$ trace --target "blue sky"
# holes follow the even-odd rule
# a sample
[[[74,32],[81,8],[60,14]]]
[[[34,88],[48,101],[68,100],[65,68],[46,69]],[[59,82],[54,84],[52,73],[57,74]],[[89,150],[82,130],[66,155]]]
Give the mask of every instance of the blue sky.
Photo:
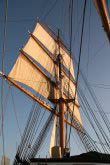
[[[60,28],[62,31],[63,38],[69,43],[69,29],[68,31],[69,23],[69,0],[36,0],[20,0],[18,1],[10,0],[8,6],[8,15],[7,30],[6,49],[4,62],[5,64],[5,73],[7,74],[13,65],[18,55],[19,50],[23,45],[26,41],[28,37],[28,30],[31,31],[36,23],[38,16],[40,21],[41,20],[46,22],[55,29]],[[81,62],[81,68],[88,79],[105,112],[109,112],[110,102],[109,100],[110,96],[110,89],[97,88],[95,85],[99,84],[110,85],[110,77],[109,73],[110,67],[110,54],[109,56],[110,48],[109,43],[103,28],[99,17],[93,4],[92,0],[87,0],[86,18],[84,32],[82,53]],[[19,143],[20,137],[15,118],[12,104],[12,99],[9,97],[6,108],[4,118],[5,142],[5,152],[12,160],[15,153],[16,147]],[[85,1],[79,0],[74,0],[73,15],[73,39],[72,50],[75,57],[78,58],[80,38],[81,28],[82,15],[83,3]],[[19,91],[13,87],[12,93],[13,92],[16,109],[20,125],[21,132],[23,132],[24,127],[32,104],[32,101]],[[4,0],[0,0],[0,40],[1,38],[0,47],[0,59],[2,55],[3,38],[4,18],[4,10],[5,2]],[[9,90],[7,83],[4,83],[5,89],[4,88],[5,98]],[[2,139],[0,135],[0,157],[2,154]],[[84,89],[86,94],[86,87],[82,82],[83,91]],[[91,16],[90,13],[90,3],[91,5]],[[110,121],[110,116],[108,113],[108,118]],[[0,71],[1,69],[1,62],[0,64]],[[82,81],[80,78],[80,84]],[[0,91],[1,94],[1,88]]]

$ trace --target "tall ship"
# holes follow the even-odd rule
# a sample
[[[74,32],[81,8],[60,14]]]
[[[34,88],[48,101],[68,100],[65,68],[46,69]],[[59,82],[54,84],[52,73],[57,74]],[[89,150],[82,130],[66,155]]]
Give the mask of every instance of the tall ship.
[[[73,55],[72,46],[73,48],[73,7],[74,1],[70,0],[69,7],[70,16],[69,14],[70,33],[69,46],[64,42],[60,27],[55,30],[53,29],[43,21],[38,20],[32,32],[29,32],[29,36],[26,42],[20,50],[18,56],[8,74],[5,74],[3,56],[2,57],[2,68],[0,74],[2,79],[1,88],[1,102],[4,103],[3,99],[4,81],[8,82],[9,88],[15,87],[17,90],[26,95],[28,101],[32,100],[30,111],[26,119],[26,125],[22,132],[20,132],[20,138],[19,143],[16,147],[16,151],[13,162],[13,165],[30,164],[34,165],[35,164],[77,164],[104,163],[102,164],[110,163],[110,125],[109,116],[105,113],[87,79],[81,68],[81,61],[83,58],[82,51],[84,32],[84,27],[86,20],[86,15],[87,5],[93,3],[99,15],[105,31],[105,37],[109,44],[110,38],[110,29],[109,10],[107,7],[107,1],[103,0],[96,0],[92,1],[83,0],[82,11],[82,16],[81,31],[79,43],[79,52],[77,58]],[[2,138],[5,139],[3,134],[4,130],[3,128],[4,109],[5,105],[2,105],[1,120],[2,118]],[[80,148],[81,152],[73,156],[70,152]],[[19,120],[15,111],[17,123],[19,129]],[[23,110],[23,103],[21,107],[18,102],[18,107]],[[92,107],[87,98],[91,99]],[[13,103],[14,106],[14,98],[11,92]],[[81,85],[80,81],[85,85],[85,89],[83,89],[84,85]],[[85,125],[85,120],[87,120],[87,125]],[[5,43],[3,49],[5,52]],[[85,117],[83,118],[82,113]],[[75,135],[76,137],[76,143],[75,140]]]

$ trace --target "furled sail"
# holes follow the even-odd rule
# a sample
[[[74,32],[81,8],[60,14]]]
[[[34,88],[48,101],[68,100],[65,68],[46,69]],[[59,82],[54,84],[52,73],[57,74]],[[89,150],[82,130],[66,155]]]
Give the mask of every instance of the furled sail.
[[[59,99],[59,91],[57,87],[58,78],[59,70],[58,63],[58,59],[57,57],[59,53],[59,45],[57,39],[55,39],[52,35],[44,26],[39,23],[37,23],[37,24],[33,32],[34,33],[30,33],[29,39],[20,52],[20,53],[12,69],[8,75],[10,78],[27,86],[31,88],[39,94],[47,99],[51,98],[54,99]],[[75,83],[74,79],[75,79],[74,73],[73,62],[69,54],[68,50],[65,49],[62,43],[60,43],[60,53],[62,56],[63,60],[62,64],[63,80],[63,85],[64,97],[68,99],[69,98],[74,98],[75,90]],[[78,99],[76,99],[76,103],[74,110],[74,114],[76,114],[76,117],[81,121],[79,110],[79,106]],[[69,103],[70,110],[73,112],[72,104],[71,106]]]
[[[52,134],[51,135],[50,143],[49,152],[51,158],[52,156],[51,151],[52,147],[56,146],[55,145],[55,141],[56,131],[56,115],[53,122]]]

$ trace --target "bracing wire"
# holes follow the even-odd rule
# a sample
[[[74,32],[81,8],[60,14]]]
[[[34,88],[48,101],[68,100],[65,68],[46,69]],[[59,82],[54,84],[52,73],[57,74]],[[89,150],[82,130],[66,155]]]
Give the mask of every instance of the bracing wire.
[[[26,127],[25,128],[22,139],[21,143],[21,147],[19,151],[19,154],[22,155],[23,153],[23,151],[28,144],[27,144],[29,140],[32,133],[32,132],[34,125],[33,125],[35,121],[35,118],[37,118],[36,114],[37,116],[36,110],[36,106],[34,102],[34,105],[33,105],[30,113],[29,116]]]
[[[89,115],[88,111],[88,107],[89,106],[85,105],[85,100],[82,96],[81,93],[81,89],[79,93],[78,91],[78,93],[81,103],[83,110],[84,108],[83,112],[87,118],[93,129],[100,143],[101,143],[101,139],[94,125],[90,115]],[[106,148],[103,146],[102,147],[102,148],[104,152],[108,152]],[[90,109],[90,111],[91,111],[91,110]]]
[[[77,133],[76,135],[73,130],[72,132],[72,136],[75,141],[76,144],[78,149],[79,150],[83,153],[85,148],[81,145],[83,144],[79,138],[79,137]],[[77,135],[78,137],[76,137]]]
[[[100,114],[104,122],[106,121],[104,120],[107,120],[106,123],[108,120],[105,114],[102,113],[104,113],[102,108],[101,107],[101,106],[98,101],[95,95],[95,93],[93,93],[93,92],[89,85],[87,80],[83,74],[81,69],[80,71],[81,75],[87,87],[88,91],[89,91],[92,98],[96,105],[96,107],[97,107]],[[109,146],[109,139],[108,138],[105,133],[103,135],[103,128],[100,126],[98,126],[100,124],[96,125],[101,128],[99,128],[104,139],[104,140],[107,145],[105,146],[108,146],[108,147],[107,151],[105,148],[104,150],[104,146],[103,148],[104,152],[108,153]],[[87,107],[88,107],[86,103],[85,109]],[[74,58],[75,63],[76,63],[76,59]],[[105,124],[109,127],[108,123]],[[86,100],[88,99],[84,99],[84,103],[85,101]],[[99,139],[101,145],[101,143],[102,143]],[[96,121],[95,121],[96,123],[98,122]]]
[[[28,145],[31,145],[32,142],[34,137],[33,136],[37,131],[37,129],[35,129],[37,122],[37,118],[39,114],[37,113],[40,112],[35,109],[39,109],[38,110],[40,109],[40,105],[38,103],[37,107],[32,107],[32,109],[29,116],[24,132],[22,137],[20,145],[19,144],[18,149],[16,155],[19,155],[20,160],[21,159],[25,159],[26,153],[27,155],[26,150],[28,149]],[[40,86],[39,89],[40,93],[43,95],[45,91],[45,87]],[[52,66],[50,63],[50,68],[52,72]],[[16,162],[16,158],[15,156],[15,161],[13,162]],[[41,94],[40,97],[38,98],[41,98]]]
[[[83,79],[84,79],[85,84],[87,84],[87,81],[84,79],[84,75],[83,75]],[[92,91],[90,89],[87,90]],[[82,72],[81,72],[81,75],[82,75]],[[108,151],[106,151],[107,153]],[[93,94],[92,94],[93,97]],[[91,94],[91,92],[90,93]],[[96,99],[96,100],[98,100]],[[95,103],[96,104],[96,102]],[[104,138],[106,138],[104,137]],[[76,62],[75,62],[76,63]],[[86,81],[86,82],[85,81]],[[88,86],[88,85],[87,85]],[[94,99],[93,99],[94,100]],[[98,107],[99,107],[99,106]],[[100,108],[99,108],[100,109]]]
[[[91,119],[91,117],[89,117],[88,110],[90,109],[90,112],[93,117],[94,117],[94,121],[98,127],[99,130],[101,134],[104,139],[104,140],[107,145],[105,145],[109,147],[109,141],[107,135],[105,133],[103,134],[104,131],[100,124],[96,118],[93,110],[91,109],[90,108],[91,108],[89,104],[88,104],[87,100],[82,92],[81,88],[78,88],[78,91],[79,97],[82,103],[81,105],[84,106],[84,112],[86,110],[85,114],[86,113],[87,114],[86,117],[89,118],[90,119],[88,119],[96,134],[98,139],[99,139],[101,145],[101,143],[102,143],[100,138],[98,134],[97,135],[97,130],[95,128]],[[102,147],[104,151],[104,152],[108,153],[108,152],[105,148],[105,146],[102,146]],[[84,101],[84,103],[82,101],[82,97]],[[86,102],[86,105],[83,105],[85,104]],[[80,96],[81,93],[81,98]],[[80,94],[79,92],[80,90]],[[89,107],[87,106],[89,105]],[[87,111],[86,109],[87,107]],[[74,124],[76,124],[75,122]],[[88,114],[88,117],[87,116]]]
[[[68,99],[69,97],[70,85],[70,81],[71,71],[70,73],[71,65],[72,51],[72,41],[73,29],[72,31],[73,27],[72,29],[73,25],[73,18],[72,20],[73,12],[73,0],[71,0],[70,3],[71,10],[69,11],[71,12],[70,15],[70,56],[69,69],[69,76],[68,89]],[[65,143],[65,147],[67,147],[67,130],[68,132],[67,128],[68,128],[66,123],[66,132]],[[67,120],[68,118],[68,113],[67,114]],[[68,111],[68,107],[67,110]]]
[[[89,112],[90,112],[92,117],[93,117],[95,124],[96,122],[97,127],[99,130],[101,134],[109,149],[110,151],[110,145],[109,144],[110,142],[108,137],[105,132],[101,126],[101,125],[96,117],[89,104],[84,94],[82,92],[81,94],[83,97],[85,104],[86,102],[86,107],[88,107]],[[81,93],[81,88],[80,91]],[[87,113],[87,112],[86,111],[86,113]]]
[[[72,111],[69,111],[69,116],[73,118],[73,124],[77,127],[76,131],[86,150],[86,151],[90,151],[90,149],[97,151],[99,151],[99,148],[95,145],[93,144],[93,140],[92,140],[87,132],[79,121],[75,115],[70,112]],[[80,130],[82,131],[79,131]]]
[[[88,35],[88,48],[87,61],[87,77],[88,79],[89,66],[89,60],[90,56],[89,58],[90,54],[90,41],[91,35],[90,37],[91,27],[91,0],[90,3],[90,10],[89,17],[89,21],[88,25],[89,23],[88,27],[89,26],[88,30],[89,28]]]
[[[29,137],[29,140],[27,141],[28,143],[26,144],[27,147],[27,145],[30,146],[30,149],[33,141],[35,137],[35,135],[37,132],[39,127],[39,124],[41,124],[43,118],[45,113],[45,109],[42,115],[41,120],[39,121],[39,124],[38,124],[39,116],[40,116],[42,109],[39,107],[39,109],[38,109],[38,106],[36,108],[35,111],[37,111],[36,113],[37,113],[37,117],[34,117],[32,120],[32,121],[34,125],[33,125],[33,129]],[[27,151],[29,151],[28,148],[27,149],[25,148],[25,150],[23,154],[23,156],[22,159],[25,159],[27,154]],[[36,128],[36,126],[38,127]],[[35,116],[35,114],[34,115]],[[37,124],[38,124],[38,125]],[[40,125],[41,126],[41,125]],[[26,151],[27,150],[27,151]]]
[[[12,99],[13,109],[14,112],[17,125],[20,137],[21,139],[22,137],[21,131],[18,118],[16,109],[13,95],[12,90],[11,91],[11,95]]]
[[[94,92],[90,86],[88,82],[81,69],[80,68],[80,73],[85,84],[93,100],[95,104],[97,109],[98,109],[98,111],[102,118],[104,122],[108,129],[109,131],[109,123],[108,119],[101,106]],[[74,56],[74,60],[77,65],[77,63],[75,57]]]
[[[7,104],[9,99],[10,93],[10,86],[9,89],[5,99],[4,100],[4,106],[5,104],[4,109],[4,114],[5,116]],[[2,133],[2,126],[0,129],[0,137]],[[2,114],[0,114],[0,121],[2,118]]]
[[[4,60],[6,47],[6,43],[7,31],[7,26],[8,12],[8,0],[5,0],[5,12],[4,21],[4,25],[3,40],[2,55],[2,72],[4,72]],[[5,155],[5,145],[4,130],[4,81],[2,78],[1,91],[1,103],[2,117],[2,138],[3,146],[2,147],[3,151],[3,155]],[[5,165],[5,158],[4,160],[4,165]]]
[[[80,48],[79,54],[78,65],[77,73],[76,80],[76,85],[74,98],[73,111],[74,113],[74,107],[76,98],[77,90],[78,83],[79,75],[80,67],[80,63],[82,51],[82,46],[83,36],[84,26],[85,18],[86,4],[87,1],[85,0],[84,4],[83,15],[82,28],[81,35]],[[68,144],[70,140],[71,128],[71,126],[70,128],[68,140]],[[73,118],[72,120],[71,118],[71,124],[72,122]]]
[[[43,18],[45,20],[47,17],[51,12],[54,8],[58,0],[55,0],[51,7],[50,8],[45,14]]]
[[[33,131],[33,135],[31,136],[29,144],[32,145],[33,142],[36,136],[34,135],[37,135],[39,127],[42,127],[42,124],[41,124],[44,118],[46,110],[45,112],[45,109],[39,121],[39,124],[38,122],[36,129],[35,127],[35,131]],[[24,158],[27,158],[28,160],[27,154],[28,156],[29,149],[27,153],[26,151]],[[42,108],[41,110],[40,108],[40,113],[41,113]],[[39,115],[40,115],[41,114],[39,114]],[[39,116],[38,115],[38,117],[39,117]],[[37,117],[37,119],[38,119],[38,118]]]
[[[22,156],[21,154],[22,160],[24,158],[27,150],[28,150],[29,146],[31,146],[31,142],[30,141],[33,135],[34,130],[36,125],[35,123],[38,119],[40,111],[40,108],[39,108],[37,113],[35,113],[34,112],[33,117],[31,121],[31,124],[30,129],[28,126],[29,132],[28,130],[28,135],[26,135],[26,139],[27,138],[23,147],[24,148],[22,152]],[[34,110],[35,111],[37,110],[35,109],[39,107],[35,107]]]
[[[25,149],[27,148],[28,150],[29,142],[28,144],[29,140],[30,134],[31,133],[33,129],[32,130],[33,126],[33,121],[32,123],[34,115],[36,118],[36,112],[35,114],[36,110],[35,111],[36,107],[35,103],[34,103],[30,112],[27,122],[26,126],[24,130],[20,144],[18,147],[18,149],[16,155],[16,156],[20,155],[19,156],[20,161],[23,157],[25,155],[23,154]],[[16,161],[17,161],[15,156],[14,164]]]
[[[32,149],[30,148],[34,138],[34,136],[37,132],[38,128],[41,123],[39,125],[38,123],[38,119],[41,112],[41,108],[42,108],[38,103],[37,106],[35,102],[34,101],[34,105],[33,105],[29,115],[27,123],[22,137],[20,145],[19,144],[18,148],[14,162],[15,164],[17,161],[16,157],[17,158],[18,156],[20,160],[22,160],[29,159],[27,158],[28,152]],[[42,89],[40,85],[39,90],[41,90],[41,94],[44,90],[44,89],[43,87]],[[44,111],[43,115],[41,119],[43,119],[45,111]],[[36,127],[37,123],[38,125],[36,129]]]
[[[36,155],[38,151],[41,146],[41,145],[45,138],[47,133],[48,133],[49,129],[51,125],[52,120],[53,122],[53,116],[55,115],[51,114],[50,114],[44,126],[39,135],[37,139],[33,145],[32,149],[29,155],[29,159],[33,157],[35,157],[35,155]]]

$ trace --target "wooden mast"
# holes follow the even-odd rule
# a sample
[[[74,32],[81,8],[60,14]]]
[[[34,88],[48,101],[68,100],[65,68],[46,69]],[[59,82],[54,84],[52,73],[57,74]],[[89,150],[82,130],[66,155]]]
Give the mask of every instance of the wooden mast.
[[[19,85],[18,83],[4,74],[5,73],[0,72],[0,77],[1,77],[7,81],[12,85],[14,86],[22,92],[24,93],[32,99],[37,102],[47,110],[54,114],[58,117],[59,117],[59,113],[50,107],[49,104],[48,104],[44,101],[43,101],[39,98],[37,97],[27,90]],[[78,128],[73,124],[64,118],[64,122],[66,122],[66,123],[80,132],[82,132],[82,130]],[[63,99],[63,102],[70,100],[70,101],[73,99],[65,99],[67,100]],[[57,103],[60,101],[56,99],[55,103],[56,102]]]
[[[110,42],[110,21],[107,9],[105,0],[93,0],[94,2],[99,15],[100,15],[103,26],[109,40]]]
[[[59,41],[60,43],[59,38],[59,28],[58,31],[58,40],[59,52],[58,57],[59,71],[59,121],[60,135],[60,140],[61,154],[63,158],[64,148],[65,144],[64,143],[65,139],[64,138],[64,106],[63,91],[63,82],[62,67],[62,55],[60,53],[60,45]]]
[[[66,103],[73,102],[74,98],[73,100],[71,97],[66,99],[63,97],[65,94],[63,90],[63,72],[69,78],[65,71],[64,70],[62,63],[63,57],[62,59],[62,54],[60,54],[60,46],[61,48],[60,42],[61,42],[59,38],[59,29],[58,31],[58,36],[57,45],[59,49],[59,53],[58,54],[57,59],[58,60],[54,61],[54,58],[51,58],[55,63],[58,67],[58,83],[53,82],[38,65],[29,58],[27,53],[23,50],[20,51],[23,56],[24,54],[24,56],[36,69],[40,71],[45,78],[48,79],[53,86],[58,89],[59,93],[59,98],[49,99],[51,101],[59,105],[59,112],[58,112],[51,108],[51,106],[47,103],[41,99],[37,97],[27,90],[21,86],[12,78],[8,76],[7,76],[3,73],[0,72],[0,76],[9,82],[24,93],[31,98],[37,102],[48,110],[53,113],[58,117],[59,117],[59,126],[60,132],[59,130],[60,138],[60,142],[59,146],[61,147],[61,152],[62,158],[64,154],[65,142],[65,128],[64,124],[65,122],[69,125],[78,130],[81,132],[81,130],[77,129],[77,127],[72,123],[67,120],[64,116],[64,107]],[[50,55],[49,51],[47,51],[45,47],[38,42],[38,40],[36,40],[45,52],[49,55]],[[37,39],[32,35],[31,35],[34,40]],[[74,83],[72,79],[71,81]]]
[[[60,134],[60,140],[61,154],[63,157],[64,145],[64,140],[65,142],[64,137],[64,107],[63,92],[63,87],[62,78],[63,80],[62,71],[61,65],[62,61],[62,57],[59,53],[58,57],[59,61],[59,84],[60,82],[59,87],[59,97],[60,95],[59,100],[59,120]]]
[[[59,51],[58,58],[58,64],[59,68],[58,66],[59,72],[59,82],[58,86],[59,92],[59,98],[57,102],[58,102],[59,106],[59,120],[60,136],[60,142],[61,152],[61,156],[63,157],[65,153],[64,154],[65,142],[65,129],[64,125],[65,121],[64,114],[64,109],[65,103],[73,102],[74,99],[71,99],[67,98],[69,99],[64,99],[63,94],[64,93],[63,88],[63,70],[62,66],[63,60],[62,54],[60,54],[60,43],[59,32],[59,28],[58,31],[58,47]],[[55,98],[54,100],[56,100]]]

